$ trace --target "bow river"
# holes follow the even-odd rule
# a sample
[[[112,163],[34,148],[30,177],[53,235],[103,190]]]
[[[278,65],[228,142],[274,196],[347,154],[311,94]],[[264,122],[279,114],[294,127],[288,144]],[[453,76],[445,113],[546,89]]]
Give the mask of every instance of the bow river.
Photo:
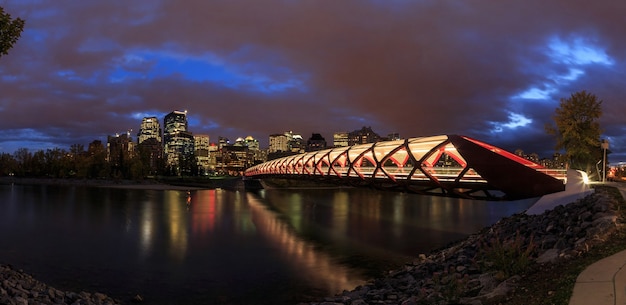
[[[496,222],[503,217],[525,211],[534,201],[492,202],[425,196],[352,188],[262,190],[253,192],[218,189],[195,190],[150,190],[58,185],[34,185],[0,184],[0,264],[11,265],[60,290],[102,292],[127,304],[138,293],[147,304],[290,304],[318,300],[354,287],[412,260],[418,255],[447,245]]]

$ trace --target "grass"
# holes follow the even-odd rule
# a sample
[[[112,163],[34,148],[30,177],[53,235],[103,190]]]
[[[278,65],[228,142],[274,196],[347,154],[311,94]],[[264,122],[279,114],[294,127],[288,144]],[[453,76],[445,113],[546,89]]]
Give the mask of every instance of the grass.
[[[489,261],[491,265],[486,267],[487,270],[495,270],[502,271],[506,277],[522,273],[530,267],[533,262],[532,255],[536,247],[532,235],[527,244],[525,238],[517,232],[515,239],[511,241],[504,241],[495,237],[487,247],[483,251],[483,256],[488,263]]]
[[[577,277],[585,268],[601,259],[622,251],[626,249],[626,229],[622,227],[618,227],[616,231],[605,241],[592,247],[589,251],[577,257],[555,263],[542,265],[534,264],[528,267],[521,280],[516,290],[507,300],[504,304],[521,305],[541,305],[545,304],[556,305],[568,305]],[[617,199],[619,216],[618,223],[623,223],[626,218],[626,203],[617,188],[606,186],[597,186],[596,189],[601,189]]]

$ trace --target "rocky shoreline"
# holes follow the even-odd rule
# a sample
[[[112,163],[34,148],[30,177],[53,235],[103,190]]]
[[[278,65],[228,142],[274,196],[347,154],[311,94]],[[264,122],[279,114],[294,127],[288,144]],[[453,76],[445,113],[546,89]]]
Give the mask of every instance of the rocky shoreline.
[[[374,280],[351,291],[347,291],[319,302],[308,303],[312,305],[341,305],[390,304],[412,305],[417,304],[463,304],[478,305],[506,303],[507,296],[514,292],[524,270],[533,264],[549,264],[578,256],[588,251],[593,246],[603,242],[610,234],[614,232],[621,221],[618,217],[618,202],[603,189],[599,189],[588,196],[565,206],[559,206],[540,215],[517,214],[503,219],[497,223],[462,241],[428,255],[420,255],[414,262],[407,264],[400,270],[391,271],[387,276]]]
[[[591,195],[565,206],[559,206],[540,215],[517,214],[506,218],[474,235],[429,255],[419,255],[414,262],[408,263],[402,269],[392,271],[386,276],[319,302],[308,303],[312,305],[415,304],[463,304],[480,305],[501,303],[514,290],[523,270],[531,264],[547,264],[581,255],[595,245],[604,241],[620,225],[618,202],[603,190],[599,189]],[[32,276],[6,265],[0,265],[0,304],[123,304],[118,300],[113,299],[102,293],[76,292],[61,291],[36,280]],[[136,296],[132,301],[141,301],[141,296]]]
[[[79,293],[58,290],[35,279],[21,270],[14,270],[11,266],[5,265],[0,265],[0,304],[15,305],[43,304],[76,305],[110,305],[123,304],[119,301],[111,298],[104,294],[100,293],[79,292]]]

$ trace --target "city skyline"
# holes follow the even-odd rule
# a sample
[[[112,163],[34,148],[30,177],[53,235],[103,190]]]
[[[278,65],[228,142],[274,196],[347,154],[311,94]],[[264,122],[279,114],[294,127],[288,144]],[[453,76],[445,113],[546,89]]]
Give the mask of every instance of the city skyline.
[[[603,100],[602,137],[610,141],[610,162],[626,161],[625,77],[626,51],[622,13],[626,11],[626,3],[603,0],[598,2],[568,1],[459,2],[451,1],[352,1],[330,2],[304,1],[189,1],[182,4],[172,1],[100,1],[62,2],[43,0],[0,2],[9,15],[26,20],[24,32],[10,53],[0,58],[0,152],[13,153],[17,148],[46,149],[86,143],[132,129],[134,138],[142,117],[163,117],[174,109],[189,110],[189,129],[196,133],[229,138],[252,136],[267,148],[269,134],[292,130],[306,138],[318,132],[331,144],[333,133],[369,126],[382,136],[397,132],[404,138],[451,134],[466,135],[513,152],[516,148],[545,157],[553,154],[555,140],[544,131],[561,99],[583,89]]]

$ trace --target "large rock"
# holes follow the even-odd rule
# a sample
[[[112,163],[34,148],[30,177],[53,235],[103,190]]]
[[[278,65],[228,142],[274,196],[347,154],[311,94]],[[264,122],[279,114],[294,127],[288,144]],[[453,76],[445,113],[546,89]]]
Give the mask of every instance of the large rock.
[[[447,248],[427,255],[420,255],[410,264],[399,270],[390,273],[385,277],[377,279],[352,291],[346,291],[340,295],[346,298],[335,298],[326,301],[348,304],[406,304],[450,304],[457,303],[477,305],[502,302],[515,288],[520,276],[505,270],[497,270],[508,266],[500,266],[496,263],[488,260],[490,251],[510,251],[511,259],[518,259],[522,262],[547,264],[583,253],[604,239],[615,230],[618,221],[616,208],[617,204],[612,198],[599,190],[586,197],[567,204],[561,204],[540,214],[532,215],[524,213],[501,219],[498,223]]]

